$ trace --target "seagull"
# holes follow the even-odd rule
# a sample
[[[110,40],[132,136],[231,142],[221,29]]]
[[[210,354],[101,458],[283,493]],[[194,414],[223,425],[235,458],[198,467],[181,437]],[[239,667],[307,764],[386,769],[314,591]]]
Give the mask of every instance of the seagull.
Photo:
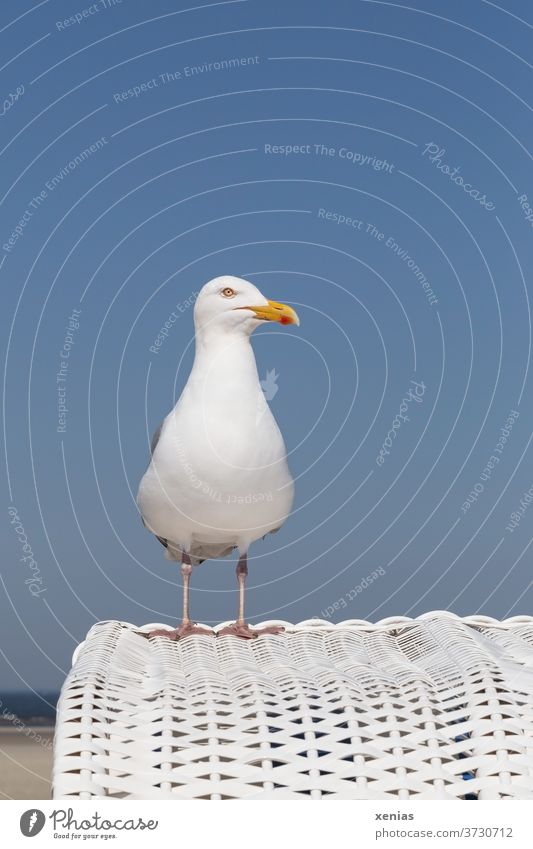
[[[207,559],[225,557],[238,548],[237,578],[239,593],[238,615],[236,622],[218,631],[217,636],[233,636],[250,639],[265,633],[280,633],[283,629],[277,625],[254,630],[245,622],[244,607],[248,549],[254,541],[278,530],[290,514],[294,496],[294,482],[288,466],[284,441],[261,387],[250,336],[263,322],[277,322],[282,325],[299,325],[298,315],[291,307],[268,299],[249,281],[234,276],[220,276],[205,284],[198,294],[194,307],[195,357],[189,378],[177,403],[158,428],[152,441],[150,463],[139,485],[137,502],[144,525],[164,545],[167,559],[180,562],[183,585],[183,612],[181,624],[173,630],[153,630],[148,636],[163,636],[176,640],[195,634],[214,634],[190,620],[189,590],[192,568]]]

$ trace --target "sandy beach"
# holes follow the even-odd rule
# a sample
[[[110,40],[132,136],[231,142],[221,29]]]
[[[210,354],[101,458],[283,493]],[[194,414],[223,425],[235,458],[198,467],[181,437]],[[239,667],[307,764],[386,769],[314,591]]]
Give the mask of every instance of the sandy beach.
[[[12,727],[0,728],[0,799],[51,799],[52,742],[54,730],[51,726],[33,726],[22,730]]]

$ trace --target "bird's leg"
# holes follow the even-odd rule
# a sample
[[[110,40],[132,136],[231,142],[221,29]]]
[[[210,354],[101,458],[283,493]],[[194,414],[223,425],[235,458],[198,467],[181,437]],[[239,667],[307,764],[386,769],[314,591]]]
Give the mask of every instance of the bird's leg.
[[[190,558],[187,552],[182,551],[182,559],[181,572],[183,580],[183,609],[182,622],[176,629],[170,630],[164,630],[162,629],[150,632],[148,636],[163,636],[173,640],[178,640],[191,635],[197,634],[214,636],[214,632],[209,629],[203,628],[197,625],[190,620],[189,611],[189,598],[190,578],[192,571],[192,566]]]
[[[244,611],[245,607],[245,592],[246,578],[248,574],[247,561],[247,554],[245,553],[239,557],[236,572],[239,589],[239,603],[238,616],[236,624],[241,626],[245,625]]]
[[[247,552],[240,555],[236,571],[237,578],[239,589],[239,604],[237,621],[233,624],[224,628],[217,632],[217,636],[226,636],[230,635],[246,639],[252,639],[258,637],[262,634],[278,634],[283,632],[284,628],[280,626],[268,626],[263,628],[253,629],[246,623],[244,614],[245,600],[245,590],[246,578],[248,574],[247,561]]]
[[[190,558],[187,554],[183,553],[182,558],[181,572],[183,581],[182,606],[182,624],[190,624],[189,607],[190,583],[190,578],[192,571],[192,567]]]

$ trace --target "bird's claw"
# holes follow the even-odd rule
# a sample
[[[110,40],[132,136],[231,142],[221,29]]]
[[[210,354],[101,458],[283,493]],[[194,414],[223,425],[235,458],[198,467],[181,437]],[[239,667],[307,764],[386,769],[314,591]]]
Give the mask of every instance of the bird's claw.
[[[184,622],[175,629],[160,629],[152,631],[147,634],[148,638],[155,637],[164,637],[173,641],[181,640],[189,636],[198,635],[211,636],[215,636],[214,631],[197,625],[196,623],[190,622]]]
[[[265,634],[270,634],[277,635],[283,633],[285,629],[283,626],[266,626],[262,628],[257,628],[253,629],[246,623],[240,623],[236,622],[231,625],[226,626],[217,632],[216,637],[232,636],[244,639],[255,639]]]

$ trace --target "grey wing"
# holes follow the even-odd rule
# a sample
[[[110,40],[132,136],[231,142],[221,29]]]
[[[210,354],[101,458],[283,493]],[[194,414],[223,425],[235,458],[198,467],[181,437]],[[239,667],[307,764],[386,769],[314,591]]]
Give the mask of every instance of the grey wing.
[[[154,453],[156,447],[159,441],[164,425],[164,421],[160,423],[160,424],[154,433],[151,441],[150,450],[150,461]],[[159,542],[166,548],[168,547],[168,541],[165,539],[156,535],[155,535]],[[147,527],[144,519],[141,513],[141,520],[144,526]]]
[[[156,447],[159,441],[164,425],[164,421],[160,423],[160,424],[154,433],[151,441],[150,452],[150,457],[152,457],[154,453]]]

